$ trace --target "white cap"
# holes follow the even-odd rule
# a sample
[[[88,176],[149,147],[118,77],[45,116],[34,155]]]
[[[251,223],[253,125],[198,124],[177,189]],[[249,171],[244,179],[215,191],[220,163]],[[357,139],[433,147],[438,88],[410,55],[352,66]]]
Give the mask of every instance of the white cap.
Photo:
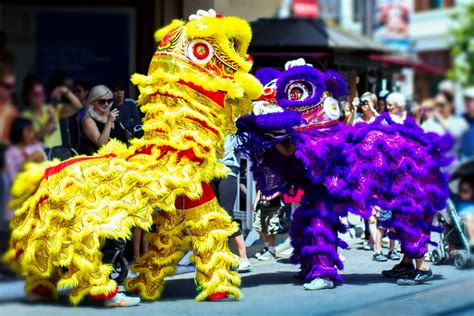
[[[454,93],[455,87],[453,82],[449,80],[442,80],[438,85],[438,91],[443,92],[450,93],[448,94],[454,95]]]
[[[473,86],[466,88],[463,92],[463,97],[467,98],[474,99],[474,86]]]

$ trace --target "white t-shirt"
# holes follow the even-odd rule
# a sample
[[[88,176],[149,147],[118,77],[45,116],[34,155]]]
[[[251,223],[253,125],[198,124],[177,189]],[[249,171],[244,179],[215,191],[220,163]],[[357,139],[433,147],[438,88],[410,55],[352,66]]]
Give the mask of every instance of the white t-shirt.
[[[370,120],[366,121],[364,120],[362,116],[357,117],[354,121],[353,124],[360,123],[360,122],[371,123],[375,121],[376,117],[374,115]]]
[[[447,130],[443,127],[439,121],[434,116],[425,121],[421,126],[425,132],[433,132],[441,136],[449,133],[457,142],[460,138],[466,131],[470,127],[466,121],[463,117],[453,115],[445,120],[445,124],[447,128]]]

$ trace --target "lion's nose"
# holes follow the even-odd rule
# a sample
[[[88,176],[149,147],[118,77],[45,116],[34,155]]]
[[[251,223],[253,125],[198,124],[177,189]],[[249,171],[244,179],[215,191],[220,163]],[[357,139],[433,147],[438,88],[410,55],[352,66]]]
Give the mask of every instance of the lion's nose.
[[[272,87],[265,87],[262,92],[262,95],[257,99],[260,100],[266,100],[270,101],[274,99],[276,94],[276,89]]]

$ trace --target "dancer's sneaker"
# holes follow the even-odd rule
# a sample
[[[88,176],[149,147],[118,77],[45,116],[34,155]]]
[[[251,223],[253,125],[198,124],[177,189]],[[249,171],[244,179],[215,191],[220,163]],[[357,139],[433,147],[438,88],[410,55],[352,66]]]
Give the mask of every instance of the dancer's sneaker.
[[[117,293],[116,295],[111,298],[104,301],[104,305],[107,307],[126,307],[139,305],[140,301],[140,297],[133,297],[127,296],[123,293]]]
[[[255,258],[259,259],[259,257],[267,252],[268,252],[268,247],[264,247],[261,251],[255,254]]]
[[[26,301],[29,303],[34,303],[45,302],[53,300],[55,299],[50,295],[42,295],[34,293],[27,293],[26,297]]]
[[[415,266],[411,263],[407,263],[401,262],[393,267],[391,270],[386,270],[382,271],[382,275],[388,278],[408,277],[413,275],[415,271]]]
[[[392,250],[394,251],[389,251],[388,254],[388,259],[393,260],[400,260],[401,257],[400,256],[396,250]]]
[[[325,289],[334,288],[334,286],[333,281],[322,278],[316,278],[311,281],[312,282],[306,283],[303,286],[303,287],[308,290],[318,290]]]
[[[375,253],[373,256],[372,260],[375,261],[380,262],[384,262],[388,260],[382,252],[378,252],[380,253]]]
[[[416,285],[424,283],[432,279],[433,279],[434,276],[431,270],[432,269],[430,269],[426,271],[419,270],[417,269],[414,275],[410,278],[404,278],[397,280],[397,284],[400,285]]]
[[[276,259],[276,254],[269,251],[266,251],[265,253],[258,257],[258,260],[263,261],[267,261]]]
[[[240,258],[239,260],[239,264],[237,268],[234,270],[237,272],[248,272],[252,271],[253,267],[251,263],[250,263],[248,259],[244,259]]]

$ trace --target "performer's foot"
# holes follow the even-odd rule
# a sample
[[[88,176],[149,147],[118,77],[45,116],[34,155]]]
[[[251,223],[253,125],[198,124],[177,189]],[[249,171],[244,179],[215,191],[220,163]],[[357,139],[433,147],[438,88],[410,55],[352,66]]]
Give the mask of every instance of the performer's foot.
[[[104,305],[107,307],[124,307],[135,306],[139,304],[140,302],[140,298],[127,296],[123,293],[117,293],[116,295],[109,299],[105,299]]]
[[[207,297],[207,300],[212,301],[220,300],[225,299],[228,297],[228,293],[226,292],[217,292],[213,294],[212,294]]]
[[[268,247],[264,247],[261,251],[255,254],[255,258],[259,259],[259,257],[268,251]]]
[[[410,278],[406,278],[398,279],[397,282],[398,285],[415,285],[424,283],[434,278],[432,271],[430,269],[426,271],[419,270],[417,269],[414,275]]]
[[[54,298],[50,290],[44,286],[42,285],[38,285],[29,292],[27,294],[26,298],[27,302],[31,303],[35,303],[53,300]]]
[[[54,299],[55,298],[50,295],[45,295],[33,293],[27,293],[26,298],[27,302],[30,303],[36,303],[49,301],[54,300]]]
[[[266,251],[266,252],[259,256],[258,259],[260,261],[266,261],[275,260],[276,258],[276,254],[269,251]]]
[[[332,280],[328,280],[323,278],[316,278],[311,281],[312,282],[306,283],[303,286],[303,287],[308,290],[318,290],[325,289],[334,288],[334,285]]]
[[[378,252],[380,253],[375,253],[373,256],[372,260],[375,261],[380,262],[384,262],[388,260],[382,252]]]
[[[392,278],[405,277],[411,276],[415,272],[415,268],[413,264],[409,263],[401,262],[393,267],[391,270],[386,270],[382,271],[382,275],[388,278]]]
[[[244,259],[240,258],[238,267],[234,270],[237,272],[241,272],[240,273],[244,272],[248,272],[252,271],[253,267],[249,260],[248,259]]]
[[[396,250],[392,250],[394,251],[389,251],[388,255],[388,259],[393,260],[400,260],[401,257],[400,256]]]

